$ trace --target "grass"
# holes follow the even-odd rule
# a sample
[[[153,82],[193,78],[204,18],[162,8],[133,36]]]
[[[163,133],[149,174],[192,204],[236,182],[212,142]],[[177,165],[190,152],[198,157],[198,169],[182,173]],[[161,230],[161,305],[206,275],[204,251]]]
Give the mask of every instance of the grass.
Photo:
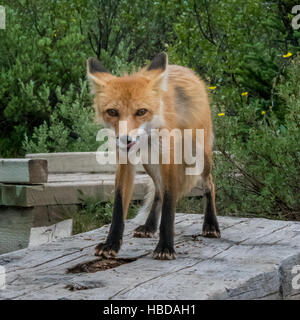
[[[90,197],[82,196],[82,203],[78,211],[72,213],[72,217],[69,217],[73,219],[73,234],[76,234],[85,232],[99,228],[106,224],[110,223],[112,219],[113,207],[114,204],[113,199],[106,201],[100,200],[94,197]],[[139,205],[137,202],[133,202],[130,206],[128,212],[128,218],[132,218],[136,215]]]
[[[181,213],[191,213],[196,214],[203,213],[203,204],[204,202],[201,196],[197,197],[186,197],[181,199],[177,205],[176,210],[176,212]]]
[[[82,203],[79,208],[76,212],[69,213],[67,218],[73,219],[73,234],[81,233],[93,230],[102,227],[102,226],[111,222],[112,218],[113,209],[114,203],[113,199],[106,201],[100,200],[95,197],[87,197],[82,194]],[[187,213],[202,213],[202,202],[201,197],[188,197],[182,199],[178,204],[176,212]],[[130,205],[127,217],[129,219],[134,218],[138,210],[141,205],[141,201],[132,201]]]
[[[73,219],[73,234],[76,234],[86,232],[102,227],[103,225],[111,223],[113,210],[114,202],[113,198],[107,201],[100,200],[94,197],[90,197],[82,196],[82,203],[77,211],[68,214],[68,218]],[[181,213],[188,213],[195,214],[204,213],[204,202],[201,196],[197,197],[186,197],[181,199],[177,205],[176,212]],[[134,218],[137,212],[141,205],[141,201],[132,201],[129,208],[127,218],[129,219]],[[230,214],[230,216],[245,217],[254,218],[252,217],[267,218],[271,217],[260,215],[261,216],[256,215],[246,214],[240,215],[242,214]],[[223,216],[222,212],[218,212],[218,215]]]

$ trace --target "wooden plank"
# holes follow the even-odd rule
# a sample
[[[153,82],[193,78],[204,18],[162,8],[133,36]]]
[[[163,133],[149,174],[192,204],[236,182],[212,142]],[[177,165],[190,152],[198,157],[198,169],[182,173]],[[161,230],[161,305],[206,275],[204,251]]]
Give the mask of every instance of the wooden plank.
[[[20,185],[0,184],[0,205],[7,206],[16,206],[27,207],[36,206],[57,205],[80,204],[82,201],[82,192],[85,196],[92,197],[98,197],[99,199],[108,200],[113,198],[114,194],[114,174],[91,174],[91,178],[89,174],[49,174],[49,182],[42,185]],[[151,179],[147,174],[137,174],[135,177],[135,181],[133,193],[133,200],[142,200],[147,192],[147,186]],[[187,196],[203,196],[203,191],[201,186],[194,188]]]
[[[24,208],[25,207],[0,207],[0,255],[4,253],[21,249],[27,247],[31,235],[42,234],[39,238],[39,243],[48,239],[53,239],[58,236],[61,237],[70,235],[71,225],[70,221],[65,221],[73,215],[79,208],[75,205],[61,205],[57,206],[48,206]],[[30,240],[32,241],[36,243],[36,240]],[[65,219],[64,223],[61,222]]]
[[[0,208],[0,255],[4,253],[21,249],[27,247],[29,242],[30,229],[32,225],[33,216],[32,214],[32,210],[28,208],[17,209],[9,208]]]
[[[39,159],[0,159],[0,182],[9,183],[19,183],[38,184],[47,182],[48,176],[48,169],[47,160],[43,159]]]
[[[28,247],[32,247],[47,243],[61,238],[71,236],[72,234],[72,219],[69,219],[62,221],[50,226],[47,226],[31,228],[30,232],[29,243]]]
[[[48,162],[48,172],[51,173],[109,173],[115,173],[116,171],[117,165],[113,164],[108,164],[102,165],[97,162],[97,158],[100,154],[104,154],[104,152],[66,152],[64,153],[45,153],[27,154],[25,158],[30,158],[34,159],[39,158],[46,159]],[[136,171],[140,173],[146,173],[142,165],[138,164],[136,167]],[[214,152],[215,156],[219,154],[218,152]]]
[[[102,165],[97,162],[97,155],[104,152],[68,152],[64,153],[49,153],[31,154],[27,154],[25,158],[40,158],[47,159],[48,163],[48,167],[49,173],[79,173],[77,172],[86,173],[104,173],[108,172],[112,173],[116,172],[117,165],[112,164],[108,164]],[[136,168],[137,172],[145,172],[145,171],[142,165],[137,165]]]
[[[25,158],[30,158],[34,159],[39,158],[46,159],[48,162],[48,172],[51,173],[109,173],[115,173],[116,171],[117,165],[113,164],[108,164],[102,165],[97,162],[97,156],[105,154],[107,155],[107,153],[101,152],[67,152],[63,153],[39,153],[27,154]],[[140,164],[136,164],[136,172],[141,173],[145,173],[144,167]],[[218,155],[220,153],[216,151],[213,154]]]
[[[175,248],[178,259],[170,261],[152,260],[151,255],[158,241],[158,233],[152,239],[132,238],[132,230],[137,227],[136,218],[127,222],[119,258],[136,258],[135,261],[110,269],[93,273],[66,273],[67,269],[82,263],[95,260],[94,251],[95,245],[106,238],[109,225],[90,232],[59,240],[34,248],[30,248],[0,256],[0,265],[4,267],[6,272],[6,290],[0,290],[0,299],[120,299],[145,299],[149,300],[166,299],[176,300],[222,299],[242,300],[247,299],[300,299],[300,288],[293,288],[292,278],[296,276],[291,271],[294,266],[300,264],[300,222],[226,217],[218,217],[222,235],[221,239],[212,239],[196,236],[202,230],[203,214],[176,214],[175,227]],[[69,291],[70,284],[83,290]]]
[[[28,207],[37,206],[56,205],[79,204],[82,202],[82,195],[90,197],[98,197],[99,199],[108,200],[114,197],[114,175],[109,174],[107,175],[101,174],[98,179],[89,180],[69,181],[56,181],[52,175],[51,182],[40,185],[20,185],[0,184],[0,205],[7,206],[15,206]],[[146,175],[137,175],[135,181],[133,196],[133,200],[142,200],[145,194],[147,187],[147,183],[150,178]]]

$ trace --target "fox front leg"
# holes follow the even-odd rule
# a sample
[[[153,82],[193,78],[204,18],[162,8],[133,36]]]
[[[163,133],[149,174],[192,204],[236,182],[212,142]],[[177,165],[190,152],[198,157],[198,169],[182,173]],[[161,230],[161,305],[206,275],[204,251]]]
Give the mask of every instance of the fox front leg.
[[[115,186],[115,196],[113,214],[112,221],[109,233],[105,242],[97,245],[95,249],[95,256],[101,256],[107,258],[114,258],[117,254],[121,247],[124,229],[125,222],[132,193],[134,176],[134,171],[132,165],[128,164],[123,164],[118,166],[116,177]]]

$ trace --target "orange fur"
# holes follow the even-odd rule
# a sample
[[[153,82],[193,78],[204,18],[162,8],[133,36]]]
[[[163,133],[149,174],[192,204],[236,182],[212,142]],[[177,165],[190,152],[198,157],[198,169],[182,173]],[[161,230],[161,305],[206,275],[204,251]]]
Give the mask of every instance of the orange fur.
[[[172,202],[176,203],[181,196],[192,188],[201,179],[203,183],[204,190],[211,195],[211,207],[215,215],[214,186],[211,173],[212,157],[213,133],[209,101],[204,82],[190,69],[175,65],[170,65],[165,68],[156,67],[152,69],[145,68],[134,74],[121,77],[116,77],[104,72],[95,72],[91,74],[95,95],[95,106],[97,117],[102,119],[114,128],[117,136],[119,135],[119,121],[127,121],[128,134],[132,129],[137,129],[144,123],[151,123],[157,118],[159,128],[165,128],[170,130],[177,128],[181,130],[188,129],[204,129],[204,169],[201,176],[191,176],[185,175],[186,164],[179,165],[174,163],[174,156],[171,152],[171,164],[160,164],[160,175],[162,179],[162,186],[158,192],[161,199],[166,192],[171,194]],[[129,165],[120,165],[116,178],[116,188],[121,188],[123,196],[124,218],[126,218],[133,182],[133,173]],[[142,116],[137,116],[136,112],[142,108],[148,111]],[[112,116],[107,113],[109,109],[117,110],[118,116]],[[171,151],[174,149],[174,142],[171,146]],[[193,130],[193,140],[195,135]]]

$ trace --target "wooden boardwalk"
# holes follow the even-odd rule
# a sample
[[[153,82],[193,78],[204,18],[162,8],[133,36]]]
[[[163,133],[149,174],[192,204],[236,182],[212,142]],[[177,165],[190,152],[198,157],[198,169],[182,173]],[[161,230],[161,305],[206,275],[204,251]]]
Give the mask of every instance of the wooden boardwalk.
[[[151,254],[158,240],[158,235],[151,239],[132,238],[132,231],[137,225],[136,219],[127,221],[123,245],[117,261],[100,261],[93,255],[95,245],[106,238],[109,225],[90,232],[62,239],[43,245],[18,251],[0,256],[0,265],[6,269],[6,289],[0,290],[0,299],[300,299],[300,289],[295,287],[295,266],[300,265],[300,222],[277,221],[262,219],[219,217],[222,239],[212,239],[204,238],[199,235],[203,220],[203,214],[177,214],[175,229],[176,234],[175,241],[177,259],[172,261],[160,261],[151,259]]]
[[[71,213],[76,211],[84,199],[90,197],[106,201],[114,198],[114,184],[116,165],[111,164],[101,165],[97,162],[97,152],[72,152],[68,153],[28,154],[25,159],[0,159],[0,254],[27,247],[30,238],[31,228],[50,226],[62,220],[67,212]],[[137,164],[132,200],[143,200],[147,191],[151,178],[146,174],[142,164]],[[203,192],[200,184],[190,192],[187,196],[201,196]]]

